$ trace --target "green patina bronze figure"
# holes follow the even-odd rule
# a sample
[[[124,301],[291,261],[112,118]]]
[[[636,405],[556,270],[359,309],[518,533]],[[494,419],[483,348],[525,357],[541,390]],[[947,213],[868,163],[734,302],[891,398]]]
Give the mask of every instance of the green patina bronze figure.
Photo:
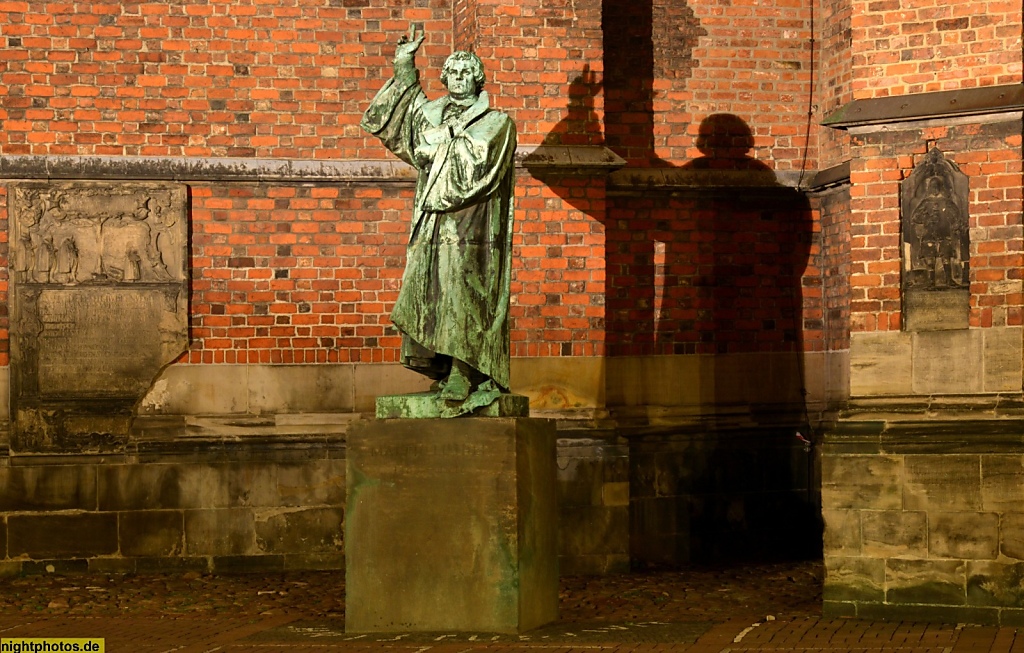
[[[489,107],[482,61],[470,52],[454,52],[447,60],[440,74],[449,94],[429,102],[421,87],[414,59],[424,37],[413,27],[395,48],[394,75],[377,94],[362,118],[361,127],[380,138],[386,148],[419,171],[404,276],[391,320],[403,335],[402,364],[437,381],[434,389],[442,417],[464,414],[493,403],[509,389],[509,307],[516,129],[510,117]]]

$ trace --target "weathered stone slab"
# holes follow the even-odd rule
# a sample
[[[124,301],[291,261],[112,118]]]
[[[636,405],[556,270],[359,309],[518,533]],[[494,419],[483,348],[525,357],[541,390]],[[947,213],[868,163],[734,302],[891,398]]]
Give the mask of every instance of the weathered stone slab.
[[[182,498],[182,477],[185,468],[178,465],[108,465],[100,468],[98,472],[99,510],[118,510],[171,509],[187,507],[201,507],[186,505]]]
[[[56,558],[83,558],[93,556],[114,554],[118,549],[118,538],[117,515],[113,513],[82,513],[76,514],[24,515],[8,515],[8,555],[12,557],[25,556],[35,559]]]
[[[917,604],[962,605],[966,604],[966,562],[957,560],[916,560],[888,559],[886,563],[886,602],[897,604]]]
[[[850,396],[865,396],[910,394],[912,390],[912,352],[911,334],[903,332],[881,332],[877,333],[852,333],[850,343]]]
[[[1008,558],[1019,561],[1024,560],[1024,512],[1006,512],[1001,515],[1000,534],[1000,552]],[[1024,504],[1017,509],[1024,508]]]
[[[328,459],[299,464],[278,465],[276,472],[276,487],[278,498],[278,505],[287,506],[331,505],[343,505],[345,498],[345,461],[340,459]]]
[[[860,517],[861,511],[853,510],[823,510],[824,532],[824,551],[826,555],[835,556],[855,556],[861,553],[861,526]]]
[[[215,510],[190,510],[185,512],[184,524],[185,528],[185,555],[213,556],[251,556],[257,553],[254,515],[250,509],[217,509]]]
[[[984,345],[981,330],[938,331],[917,333],[913,334],[913,392],[919,394],[964,393],[982,392],[983,387],[983,359]]]
[[[982,506],[984,510],[999,511],[1007,510],[1012,511],[1019,510],[1024,504],[1024,456],[1018,455],[982,455],[981,460],[982,470],[981,487]]]
[[[186,187],[179,184],[145,183],[30,182],[12,185],[10,195],[11,227],[11,404],[12,420],[11,447],[12,452],[104,450],[117,449],[125,442],[135,407],[161,369],[186,351],[188,343],[188,289]]]
[[[928,541],[928,549],[931,557],[986,560],[996,558],[998,553],[999,533],[999,515],[995,513],[963,512],[933,512],[929,514]]]
[[[968,563],[967,584],[968,602],[973,605],[1017,607],[1024,605],[1024,563],[1017,562],[973,561]]]
[[[926,557],[928,548],[928,515],[923,512],[893,511],[862,511],[862,523],[863,555],[876,558],[897,557]]]
[[[344,511],[340,508],[311,508],[302,510],[290,509],[266,509],[256,512],[255,519],[256,545],[261,552],[273,554],[286,554],[293,551],[303,551],[309,553],[340,553],[342,548]]]
[[[379,396],[376,400],[376,418],[381,419],[431,419],[455,416],[442,414],[446,411],[445,402],[439,400],[435,392],[414,393],[416,394]],[[529,417],[529,398],[523,395],[501,394],[493,403],[474,410],[472,414],[478,417]]]
[[[904,507],[909,510],[959,510],[981,510],[980,456],[968,455],[907,455],[905,461],[906,485],[904,501]]]
[[[970,293],[968,289],[956,290],[926,291],[910,291],[904,297],[905,330],[914,332],[937,331],[955,329],[966,330],[969,326],[969,303]]]
[[[49,465],[45,466],[28,466],[0,467],[0,511],[68,510],[73,509],[88,510],[96,508],[96,467],[83,465]]]
[[[893,510],[903,508],[903,459],[899,456],[857,455],[827,456],[822,461],[822,499],[824,507],[830,509],[856,509]]]
[[[904,327],[908,331],[968,329],[970,276],[969,197],[969,179],[954,163],[946,159],[940,150],[933,148],[900,185],[901,224],[900,241]]]
[[[286,571],[293,570],[336,570],[343,571],[345,568],[345,553],[340,551],[305,554],[307,553],[290,553],[283,556]]]
[[[560,515],[563,536],[559,553],[563,556],[575,558],[584,555],[599,552],[610,554],[628,555],[629,512],[624,509],[617,510],[595,506],[588,507],[578,506],[570,510],[563,510]]]
[[[822,597],[827,601],[872,601],[881,602],[885,595],[885,578],[886,574],[885,561],[881,559],[854,557],[826,556],[825,560],[826,574]]]
[[[1024,343],[1022,343],[1022,329],[1018,327],[984,329],[984,392],[1020,392],[1022,387],[1022,360],[1024,360]]]
[[[172,557],[182,555],[183,551],[184,527],[183,513],[179,511],[148,510],[123,512],[119,514],[119,535],[120,551],[123,556],[140,557]]]
[[[557,515],[555,477],[555,436],[553,424],[542,420],[468,417],[452,420],[385,420],[355,423],[349,433],[347,452],[347,502],[345,526],[347,631],[463,631],[524,632],[557,618]]]

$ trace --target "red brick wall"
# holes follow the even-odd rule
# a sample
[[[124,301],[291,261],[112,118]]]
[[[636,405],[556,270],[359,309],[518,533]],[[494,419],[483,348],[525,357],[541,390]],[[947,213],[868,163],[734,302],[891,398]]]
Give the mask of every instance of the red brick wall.
[[[347,160],[390,156],[358,127],[359,115],[389,74],[394,43],[411,22],[424,23],[429,35],[420,59],[429,96],[443,92],[437,72],[453,46],[473,49],[484,59],[495,104],[514,115],[522,144],[607,145],[636,165],[666,168],[740,168],[760,176],[835,165],[851,155],[848,136],[807,125],[809,108],[824,114],[855,97],[1020,80],[1020,8],[994,1],[969,13],[947,3],[822,0],[817,4],[780,0],[757,3],[582,0],[573,3],[427,0],[415,3],[286,0],[201,4],[179,2],[109,3],[0,0],[0,154],[227,156]],[[774,205],[753,206],[727,193],[607,194],[602,177],[555,177],[535,171],[520,174],[512,335],[516,355],[718,352],[843,347],[844,335],[828,331],[843,315],[845,263],[841,251],[823,247],[819,237],[844,238],[841,213],[828,204],[817,214],[778,186]],[[411,188],[404,185],[198,183],[193,185],[194,362],[391,360],[396,341],[385,320],[400,277]],[[1020,134],[993,135],[990,127],[861,139],[854,147],[849,264],[855,329],[887,329],[899,326],[896,185],[930,141],[938,144],[972,176],[972,219],[978,221],[973,310],[976,324],[1014,323],[1019,297],[997,293],[999,280],[1016,274]],[[1003,314],[993,304],[1005,299],[1012,307]],[[910,60],[887,63],[890,50]]]
[[[971,294],[971,327],[1009,326],[1022,325],[1020,282],[1022,269],[1022,178],[1020,121],[1010,121],[881,131],[853,137],[856,155],[851,164],[850,238],[851,258],[851,328],[855,331],[884,331],[901,329],[899,230],[900,226],[899,182],[907,177],[931,147],[937,147],[970,178]]]
[[[810,9],[778,0],[762,10],[721,2],[691,7],[684,3],[587,0],[573,3],[429,0],[415,7],[385,2],[329,3],[283,0],[222,5],[0,2],[0,31],[8,47],[0,51],[3,154],[84,154],[356,159],[390,156],[356,124],[369,99],[390,74],[393,44],[412,22],[424,22],[428,35],[420,60],[428,95],[440,94],[439,67],[453,46],[474,49],[486,62],[493,101],[516,119],[522,144],[609,145],[638,164],[682,164],[703,154],[695,147],[702,120],[728,114],[747,130],[740,145],[713,153],[730,167],[751,167],[757,158],[780,170],[814,166],[814,151],[804,152],[810,73]],[[226,184],[193,184],[193,362],[310,362],[393,359],[397,342],[386,320],[400,275],[411,188],[404,186]],[[781,295],[771,289],[757,321],[738,326],[690,316],[709,295],[728,291],[690,288],[689,227],[707,227],[715,210],[723,224],[755,220],[757,211],[712,198],[680,201],[616,199],[610,215],[603,178],[545,177],[543,182],[521,174],[515,246],[513,350],[516,355],[600,355],[606,353],[606,309],[614,305],[615,352],[626,353],[745,350],[801,347],[799,296],[817,285],[813,266],[806,282],[789,269]],[[748,283],[752,273],[720,267],[699,273],[717,288]],[[703,252],[727,261],[735,245],[722,233]],[[644,321],[628,317],[639,286],[660,304],[640,307]],[[806,267],[811,225],[801,217],[800,250]],[[609,289],[605,259],[634,257],[618,263]],[[770,263],[767,278],[792,262]],[[605,102],[617,102],[614,115],[606,115]],[[782,301],[785,317],[772,316]],[[757,238],[778,237],[770,228]],[[627,241],[643,233],[643,245]]]
[[[617,198],[607,231],[608,294],[607,299],[609,353],[616,355],[691,354],[819,350],[823,349],[819,249],[811,207],[802,194],[780,187],[762,189],[696,191],[678,196],[650,193],[643,197]]]
[[[859,99],[1021,82],[1022,51],[1021,47],[1022,19],[1020,1],[992,0],[985,2],[948,2],[944,0],[903,0],[884,2],[873,0],[853,0],[852,27],[853,51],[853,93]]]
[[[852,0],[822,0],[820,16],[816,19],[817,37],[819,44],[816,58],[818,62],[817,86],[820,103],[816,117],[819,121],[853,100],[852,81],[853,74],[851,61],[852,49]],[[819,167],[824,170],[850,159],[849,137],[846,132],[822,128],[820,134]]]
[[[603,59],[601,37],[601,0],[554,3],[543,0],[523,0],[511,3],[506,0],[473,0],[466,2],[466,15],[471,15],[476,27],[475,35],[462,37],[482,59],[488,72],[489,90],[494,104],[511,115],[517,124],[520,144],[600,144],[602,139],[598,125],[602,111],[602,100],[597,93]],[[588,120],[567,121],[570,99],[587,97]],[[581,85],[587,87],[585,92],[576,88]]]
[[[335,185],[197,184],[191,186],[193,243],[191,312],[193,344],[187,360],[196,363],[299,363],[394,361],[400,341],[386,319],[386,308],[397,296],[407,234],[406,213],[413,189],[408,185]]]
[[[193,243],[192,348],[187,360],[194,363],[300,363],[396,361],[400,341],[387,316],[398,292],[404,262],[408,212],[413,190],[411,184],[339,185],[192,185]],[[513,276],[512,338],[514,355],[603,355],[604,282],[603,229],[579,209],[557,211],[563,202],[550,188],[523,175],[518,190],[521,218],[517,224],[513,256],[517,263]],[[589,205],[599,208],[603,201],[603,186],[569,180],[565,184],[579,189]]]
[[[376,0],[351,3],[292,0],[269,2],[248,0],[226,3],[160,2],[119,3],[86,1],[59,3],[23,0],[0,1],[0,110],[0,154],[71,154],[275,157],[280,158],[354,158],[383,155],[383,149],[367,138],[357,124],[372,90],[380,87],[388,74],[394,43],[411,21],[424,22],[428,33],[422,63],[437,70],[450,51],[451,3],[447,0],[429,0],[412,6]],[[437,76],[426,75],[429,89],[439,91]]]
[[[513,254],[514,264],[512,286],[511,328],[512,354],[520,356],[583,355],[605,355],[605,299],[606,279],[604,214],[605,210],[605,187],[603,179],[564,177],[538,181],[522,173],[518,178],[517,195],[518,212]]]
[[[821,193],[816,199],[820,220],[822,251],[820,260],[824,318],[824,348],[830,352],[849,349],[850,333],[850,224],[849,220],[850,200],[849,185]]]

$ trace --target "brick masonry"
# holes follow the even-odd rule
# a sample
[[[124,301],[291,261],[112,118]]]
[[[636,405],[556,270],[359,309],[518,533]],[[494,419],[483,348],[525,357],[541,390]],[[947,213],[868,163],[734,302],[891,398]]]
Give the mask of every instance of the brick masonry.
[[[971,327],[1021,326],[1022,203],[1021,196],[1021,140],[1019,116],[991,122],[926,126],[907,124],[900,128],[853,135],[856,156],[851,162],[850,239],[851,329],[856,332],[898,330],[902,327],[899,260],[899,185],[932,147],[938,148],[970,178],[971,280]]]
[[[810,10],[779,2],[754,40],[742,28],[753,8],[723,20],[712,6],[590,1],[555,7],[538,2],[421,2],[406,7],[373,0],[362,3],[236,3],[227,8],[148,2],[81,13],[73,3],[51,7],[16,1],[0,4],[5,69],[2,76],[0,153],[7,155],[105,155],[349,160],[380,159],[388,155],[356,125],[363,109],[389,73],[392,42],[412,23],[423,24],[429,34],[420,62],[428,95],[442,92],[436,71],[452,47],[474,48],[487,65],[490,91],[498,107],[514,116],[522,145],[608,146],[637,165],[682,165],[694,158],[712,159],[714,167],[768,166],[781,172],[815,169],[817,131],[807,121],[810,76]],[[212,184],[191,181],[194,235],[193,347],[182,364],[380,362],[395,360],[397,339],[385,320],[401,274],[404,227],[413,189],[396,185],[244,183]],[[603,177],[552,177],[527,168],[520,177],[513,296],[513,354],[520,356],[599,356],[608,353],[607,302],[622,290],[605,288],[609,248],[604,239],[632,229],[633,200],[608,201]],[[655,292],[670,296],[680,275],[666,268],[702,265],[694,255],[669,241],[668,262],[640,261],[617,272],[614,283],[625,289],[635,275]],[[809,296],[809,333],[794,337],[800,318],[783,319],[772,337],[821,351],[818,297]],[[628,339],[628,351],[649,354],[680,350],[678,339],[706,342],[715,335],[699,329],[657,346],[647,333]],[[705,220],[687,203],[658,208],[674,228]],[[680,309],[667,322],[685,324],[698,299],[668,298]],[[722,146],[735,126],[747,132],[746,149]],[[791,286],[820,286],[813,264]],[[725,133],[714,120],[701,128],[708,116],[730,116]],[[718,349],[736,348],[731,334]],[[722,204],[701,211],[733,211]]]

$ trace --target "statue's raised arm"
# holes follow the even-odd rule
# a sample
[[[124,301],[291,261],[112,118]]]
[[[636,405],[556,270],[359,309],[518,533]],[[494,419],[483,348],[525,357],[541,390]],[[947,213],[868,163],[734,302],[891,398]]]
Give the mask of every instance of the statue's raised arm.
[[[454,52],[445,62],[440,76],[449,93],[430,102],[421,88],[414,58],[425,37],[413,28],[396,46],[393,76],[376,95],[362,118],[362,127],[376,136],[394,154],[419,170],[406,264],[401,290],[390,319],[403,334],[402,360],[406,366],[437,380],[436,389],[442,415],[453,417],[492,403],[509,385],[509,331],[508,322],[514,183],[515,126],[508,116],[490,108],[482,61],[470,52]]]

